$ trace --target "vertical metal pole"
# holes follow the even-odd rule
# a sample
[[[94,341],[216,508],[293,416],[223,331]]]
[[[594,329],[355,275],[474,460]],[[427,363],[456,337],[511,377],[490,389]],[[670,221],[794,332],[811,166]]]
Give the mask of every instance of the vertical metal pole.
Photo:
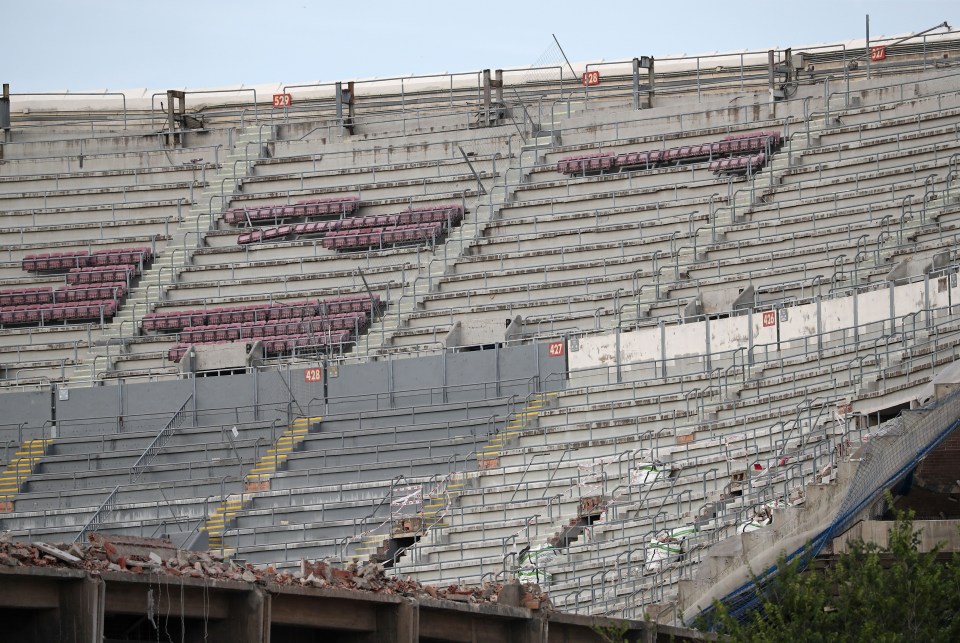
[[[704,319],[705,323],[704,325],[705,335],[706,369],[708,373],[712,370],[711,348],[710,333],[710,319],[709,315],[705,315]]]
[[[176,139],[175,126],[175,118],[174,114],[175,110],[174,105],[174,95],[172,91],[167,91],[167,116],[168,124],[167,145],[170,146],[174,144]]]
[[[648,72],[648,108],[653,108],[654,104],[655,84],[654,68],[655,64],[655,59],[651,56],[650,58]]]
[[[501,355],[500,351],[501,345],[496,343],[495,348],[495,367],[496,373],[495,382],[496,380],[495,389],[495,397],[501,397],[501,363],[500,365]],[[536,350],[536,345],[534,345],[534,346]]]
[[[335,87],[335,102],[336,118],[338,126],[342,128],[343,124],[343,97],[342,82],[336,82]]]
[[[866,64],[867,78],[870,79],[871,77],[871,67],[870,44],[870,36],[869,13],[866,16]]]
[[[0,143],[6,142],[11,127],[10,106],[10,92],[8,83],[3,83],[2,88],[2,95],[0,95],[0,133]],[[0,158],[2,158],[2,147],[0,147]]]
[[[347,108],[347,119],[345,126],[349,134],[353,135],[354,131],[355,117],[355,85],[354,81],[349,81],[348,83]]]
[[[482,73],[483,75],[483,95],[484,117],[484,125],[489,126],[490,122],[491,100],[491,78],[490,69],[484,69]]]
[[[662,361],[661,377],[663,378],[667,377],[666,341],[665,334],[665,327],[664,323],[661,319],[658,323],[660,334],[660,357]]]
[[[632,62],[633,74],[633,88],[632,92],[633,96],[633,110],[640,110],[639,87],[639,58],[634,58]]]
[[[253,397],[252,395],[253,403],[253,420],[258,421],[260,417],[259,398],[259,368],[254,367],[252,371]]]
[[[618,324],[615,337],[616,341],[615,356],[616,354],[616,383],[622,383],[622,371],[621,348],[621,329]]]
[[[769,87],[770,103],[775,103],[775,93],[774,95],[775,87],[775,54],[773,49],[768,50],[768,83]]]

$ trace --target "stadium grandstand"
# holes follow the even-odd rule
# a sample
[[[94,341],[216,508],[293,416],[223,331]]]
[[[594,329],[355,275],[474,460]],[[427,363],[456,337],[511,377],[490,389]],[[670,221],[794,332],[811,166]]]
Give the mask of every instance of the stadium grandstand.
[[[883,514],[882,497],[950,437],[958,417],[960,315],[952,302],[960,270],[960,33],[944,25],[888,40],[671,59],[657,58],[308,85],[132,94],[29,95],[4,85],[0,110],[0,526],[14,542],[86,543],[91,535],[169,539],[175,546],[279,571],[301,570],[305,561],[382,564],[388,575],[440,587],[527,581],[537,582],[560,612],[684,625],[720,598],[747,610],[746,579],[810,540],[822,548],[858,520]]]

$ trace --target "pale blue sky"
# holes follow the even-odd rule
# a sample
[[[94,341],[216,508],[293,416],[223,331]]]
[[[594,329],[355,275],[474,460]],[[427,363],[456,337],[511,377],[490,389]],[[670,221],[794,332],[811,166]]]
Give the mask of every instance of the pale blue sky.
[[[639,55],[663,56],[775,48],[863,38],[865,14],[870,14],[872,37],[920,31],[945,21],[960,29],[960,4],[955,0],[784,0],[770,1],[660,0],[605,2],[550,0],[535,3],[393,1],[315,2],[308,0],[157,0],[1,0],[0,21],[3,25],[0,82],[10,82],[12,92],[111,90],[141,88],[211,87],[241,84],[296,83],[528,66],[536,62],[557,37],[572,61],[631,59]]]

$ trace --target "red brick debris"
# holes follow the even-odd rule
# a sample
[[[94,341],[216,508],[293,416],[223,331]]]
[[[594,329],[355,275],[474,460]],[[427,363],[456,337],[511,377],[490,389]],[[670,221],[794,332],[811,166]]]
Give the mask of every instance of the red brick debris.
[[[103,572],[148,573],[253,583],[266,585],[331,588],[473,603],[506,603],[531,609],[553,610],[548,596],[537,584],[497,583],[486,582],[479,586],[470,587],[454,585],[439,587],[422,584],[412,579],[387,576],[381,564],[369,561],[342,567],[327,561],[310,562],[303,559],[298,571],[279,571],[270,566],[260,567],[224,558],[213,552],[196,552],[177,549],[170,540],[116,536],[95,533],[89,535],[90,543],[57,544],[8,542],[0,537],[0,566],[15,567],[54,567],[82,569],[94,575]]]

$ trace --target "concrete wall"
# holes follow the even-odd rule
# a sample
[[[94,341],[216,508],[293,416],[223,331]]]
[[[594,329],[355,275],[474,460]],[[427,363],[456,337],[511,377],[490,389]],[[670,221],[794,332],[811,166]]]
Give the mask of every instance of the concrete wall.
[[[52,419],[52,400],[50,391],[31,391],[29,392],[11,392],[0,397],[0,441],[22,440],[39,438]]]
[[[579,339],[579,346],[569,354],[571,371],[663,360],[672,361],[680,358],[704,356],[741,349],[750,350],[761,360],[765,351],[796,349],[816,349],[818,336],[824,341],[838,340],[850,334],[855,326],[861,329],[871,324],[884,324],[885,328],[911,331],[922,327],[928,319],[924,309],[950,307],[954,300],[960,301],[960,289],[954,276],[929,278],[898,285],[893,285],[842,297],[820,298],[811,302],[764,312],[749,313],[718,319],[705,319],[701,321],[664,323],[627,332],[588,336]]]
[[[10,442],[28,438],[54,435],[52,420],[56,419],[56,437],[159,431],[188,399],[186,426],[279,420],[284,423],[299,415],[324,415],[484,400],[513,395],[524,396],[536,386],[536,378],[555,390],[563,385],[567,365],[563,355],[549,356],[548,344],[531,344],[488,350],[333,366],[327,365],[319,381],[307,381],[306,369],[277,369],[244,374],[146,383],[126,383],[90,388],[64,388],[54,394],[55,417],[51,408],[50,391],[0,394],[0,412],[6,421],[0,427],[0,441]],[[19,427],[26,422],[26,433]]]

